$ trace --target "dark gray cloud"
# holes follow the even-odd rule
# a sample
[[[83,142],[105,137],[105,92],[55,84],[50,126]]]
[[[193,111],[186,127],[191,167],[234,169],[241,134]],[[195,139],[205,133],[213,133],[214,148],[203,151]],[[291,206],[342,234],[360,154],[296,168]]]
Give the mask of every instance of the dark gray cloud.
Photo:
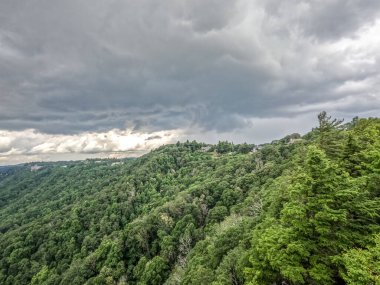
[[[76,134],[87,131],[105,132],[113,128],[149,132],[174,129],[197,129],[219,133],[250,128],[256,118],[288,118],[317,112],[322,108],[346,114],[368,112],[379,107],[379,42],[376,38],[380,29],[379,16],[380,2],[375,0],[277,1],[226,1],[155,1],[151,0],[133,1],[89,1],[7,0],[0,3],[0,129],[13,130],[35,129],[41,132],[53,134]]]

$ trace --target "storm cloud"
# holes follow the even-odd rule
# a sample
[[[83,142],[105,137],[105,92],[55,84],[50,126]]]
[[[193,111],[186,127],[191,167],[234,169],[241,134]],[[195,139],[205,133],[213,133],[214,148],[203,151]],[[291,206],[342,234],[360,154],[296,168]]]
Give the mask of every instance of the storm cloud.
[[[283,1],[266,0],[210,1],[155,1],[151,0],[131,1],[90,1],[6,0],[0,2],[0,130],[22,133],[30,129],[47,136],[80,136],[89,132],[103,134],[111,130],[128,131],[155,137],[155,132],[167,131],[202,140],[214,136],[243,140],[260,139],[260,135],[253,136],[261,122],[274,122],[266,125],[282,132],[275,133],[263,130],[262,140],[285,134],[297,125],[302,131],[311,127],[311,119],[306,119],[301,127],[297,122],[301,118],[310,118],[323,109],[343,117],[380,115],[380,52],[380,2],[376,0],[332,0],[310,1],[291,0]],[[0,153],[7,153],[13,146],[8,136],[0,139]]]

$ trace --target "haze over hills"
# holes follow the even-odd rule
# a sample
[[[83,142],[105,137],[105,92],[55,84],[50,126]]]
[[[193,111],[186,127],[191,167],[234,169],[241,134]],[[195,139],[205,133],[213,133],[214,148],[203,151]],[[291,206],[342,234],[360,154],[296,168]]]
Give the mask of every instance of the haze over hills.
[[[345,124],[337,120],[331,120],[324,112],[319,115],[319,126],[302,137],[296,133],[257,148],[248,144],[236,145],[223,141],[215,145],[207,145],[193,141],[163,146],[137,159],[113,160],[90,160],[73,162],[30,164],[1,170],[0,183],[0,283],[6,285],[29,284],[307,284],[379,284],[380,267],[380,118],[357,119]]]

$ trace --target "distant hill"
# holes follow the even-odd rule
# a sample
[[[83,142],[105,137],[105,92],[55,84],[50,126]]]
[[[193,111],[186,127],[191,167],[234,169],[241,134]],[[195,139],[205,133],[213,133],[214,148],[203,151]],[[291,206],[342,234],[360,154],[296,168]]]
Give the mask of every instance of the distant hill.
[[[137,159],[37,163],[0,167],[0,284],[236,284],[380,284],[380,118],[356,119],[346,124],[320,113],[317,127],[304,136],[293,134],[282,139],[258,146],[226,142],[210,145],[193,141],[163,146]]]

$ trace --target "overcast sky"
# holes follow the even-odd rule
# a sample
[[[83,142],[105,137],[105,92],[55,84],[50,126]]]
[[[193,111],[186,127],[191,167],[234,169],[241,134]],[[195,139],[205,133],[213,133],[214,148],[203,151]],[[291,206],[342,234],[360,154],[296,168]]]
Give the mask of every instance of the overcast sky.
[[[260,143],[276,139],[293,132],[303,133],[315,126],[317,114],[324,109],[336,117],[349,119],[357,115],[362,117],[380,116],[380,0],[316,0],[312,1],[290,0],[192,0],[137,0],[64,0],[1,0],[0,5],[0,164],[16,163],[25,161],[117,156],[123,151],[132,156],[162,144],[188,139],[195,139],[211,143],[224,139],[236,142]]]

